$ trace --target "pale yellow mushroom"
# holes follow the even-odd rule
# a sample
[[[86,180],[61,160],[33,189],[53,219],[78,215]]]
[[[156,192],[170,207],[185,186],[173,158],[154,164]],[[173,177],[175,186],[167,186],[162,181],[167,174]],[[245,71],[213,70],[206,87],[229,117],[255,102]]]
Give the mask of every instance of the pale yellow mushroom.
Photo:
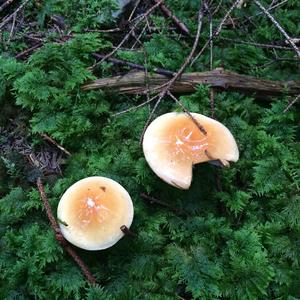
[[[117,182],[108,178],[95,176],[83,179],[77,182],[67,189],[60,200],[57,211],[57,216],[63,236],[71,243],[78,247],[88,250],[98,250],[105,249],[112,246],[125,235],[120,228],[124,225],[129,228],[132,222],[134,212],[131,198],[127,191]]]
[[[239,151],[235,140],[229,129],[219,122],[215,120],[200,114],[192,113],[193,118],[204,130],[201,131],[197,125],[187,114],[172,112],[160,116],[153,121],[148,127],[144,135],[143,144],[143,149],[145,157],[152,170],[164,181],[176,187],[183,189],[189,189],[192,179],[192,165],[208,161],[218,161],[225,166],[229,165],[230,161],[236,162],[239,157]]]

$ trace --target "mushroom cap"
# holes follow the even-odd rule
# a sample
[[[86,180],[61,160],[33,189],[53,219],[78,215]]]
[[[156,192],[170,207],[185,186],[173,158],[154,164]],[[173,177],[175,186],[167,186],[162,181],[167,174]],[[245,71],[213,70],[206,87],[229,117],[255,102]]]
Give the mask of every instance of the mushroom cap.
[[[124,235],[120,228],[123,224],[129,228],[132,222],[134,213],[132,201],[130,196],[126,190],[117,182],[108,178],[97,176],[85,178],[77,182],[67,189],[63,195],[58,205],[57,212],[57,216],[60,221],[59,226],[64,237],[71,243],[78,247],[88,250],[99,250],[109,248],[122,238]]]
[[[143,142],[143,149],[146,160],[154,172],[164,181],[178,188],[185,189],[189,189],[192,179],[192,166],[202,162],[219,160],[225,166],[229,165],[230,161],[236,162],[239,157],[239,151],[235,140],[229,129],[219,122],[213,119],[197,113],[192,113],[193,118],[204,128],[207,134],[204,134],[186,113],[181,113],[171,112],[158,117],[150,124],[145,132]]]

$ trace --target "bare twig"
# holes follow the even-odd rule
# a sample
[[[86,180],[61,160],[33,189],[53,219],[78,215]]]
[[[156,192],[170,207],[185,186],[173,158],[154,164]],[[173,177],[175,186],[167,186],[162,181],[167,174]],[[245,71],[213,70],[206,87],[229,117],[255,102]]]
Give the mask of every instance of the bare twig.
[[[268,11],[270,11],[284,4],[290,0],[283,0],[283,1],[276,4],[272,6],[272,5],[269,6],[267,10]],[[258,13],[248,18],[251,19],[264,13],[265,12],[262,12]]]
[[[292,48],[288,47],[281,46],[277,45],[267,44],[256,43],[254,42],[246,41],[235,39],[225,38],[219,37],[218,39],[225,41],[228,41],[239,44],[251,45],[257,47],[264,48],[268,48],[282,50],[292,50]]]
[[[285,108],[283,112],[285,113],[297,102],[300,97],[300,93],[293,101],[289,103],[289,105]]]
[[[160,92],[158,100],[149,116],[149,117],[145,125],[141,136],[140,142],[142,145],[144,134],[149,124],[156,109],[160,103],[163,98],[167,93],[176,80],[181,76],[187,66],[190,62],[193,56],[199,41],[201,29],[202,27],[203,9],[203,5],[199,8],[198,17],[198,22],[197,31],[192,48],[189,54],[184,62],[181,66],[177,73],[175,74],[173,78],[169,80],[166,84],[162,85],[160,88],[164,86],[164,89]]]
[[[202,48],[193,60],[192,60],[191,64],[192,66],[195,62],[202,54],[206,48],[210,43],[211,39],[215,38],[216,37],[220,34],[221,31],[223,26],[224,26],[225,22],[226,21],[233,10],[238,4],[240,0],[236,0],[232,5],[225,15],[224,17],[219,24],[216,30],[213,34],[211,38],[208,39]]]
[[[162,98],[161,95],[160,95],[157,101],[149,115],[149,116],[143,129],[140,139],[140,144],[141,146],[143,142],[143,138],[146,130],[149,125],[156,110],[162,100],[163,96]]]
[[[222,0],[220,0],[218,4],[212,13],[212,16],[216,14],[219,10],[221,6],[222,2]]]
[[[158,2],[149,9],[143,14],[135,18],[135,22],[129,31],[118,45],[116,48],[115,48],[109,53],[103,57],[100,61],[96,63],[91,67],[88,69],[94,69],[104,61],[108,58],[112,56],[115,52],[119,50],[119,49],[128,39],[132,34],[133,32],[137,27],[141,21],[142,21],[150,15],[163,1],[164,0],[161,0]]]
[[[106,59],[106,60],[113,63],[114,64],[119,65],[128,66],[134,69],[143,70],[145,71],[147,69],[144,66],[127,61],[114,58],[110,58],[112,57]],[[174,76],[175,72],[159,68],[153,68],[153,72],[159,74],[165,75],[169,77],[172,76]],[[97,59],[102,59],[106,56],[96,53],[92,53],[92,57],[93,56]]]
[[[73,248],[64,238],[62,234],[59,226],[56,220],[53,215],[49,202],[44,189],[44,186],[40,177],[37,180],[36,184],[38,188],[47,216],[50,222],[52,228],[56,235],[56,238],[63,247],[65,249],[78,265],[87,279],[91,284],[96,284],[96,280],[90,272],[88,268],[77,254]]]
[[[277,62],[289,62],[287,61],[293,62],[297,64],[298,63],[300,63],[300,61],[299,60],[295,58],[296,59],[290,58],[284,58],[276,57],[276,58],[261,65],[257,65],[254,67],[259,68],[264,68]]]
[[[140,108],[150,103],[155,100],[158,96],[159,95],[155,95],[155,96],[142,103],[138,105],[125,110],[117,113],[113,115],[114,117],[117,116],[124,114],[129,112]]]
[[[28,48],[21,52],[15,55],[15,58],[18,59],[19,59],[29,54],[35,50],[39,48],[44,44],[42,43],[38,42],[40,43],[38,43],[35,45],[29,48]]]
[[[8,0],[4,2],[0,7],[0,12],[1,12],[15,0]]]
[[[5,18],[0,25],[0,29],[2,29],[2,27],[4,27],[13,17],[14,19],[14,15],[16,15],[19,11],[23,9],[24,7],[30,0],[25,0],[13,13]]]
[[[190,111],[186,109],[182,102],[177,99],[169,90],[167,93],[182,109],[191,119],[193,122],[204,135],[207,135],[207,133],[205,129],[193,116],[190,112]]]
[[[174,23],[178,28],[181,32],[187,35],[190,35],[189,30],[183,22],[179,20],[177,16],[173,14],[169,8],[164,4],[162,3],[160,6],[161,11],[162,11],[165,16],[172,19]],[[157,3],[160,1],[158,0],[152,0]]]
[[[9,36],[7,43],[9,43],[11,40],[14,32],[15,26],[15,25],[17,14],[15,14],[13,18],[13,22],[11,28]]]
[[[37,179],[37,183],[36,183],[40,193],[41,198],[43,202],[44,207],[46,211],[47,216],[51,224],[51,226],[56,233],[61,231],[60,230],[58,224],[52,213],[52,211],[46,195],[44,188],[44,186],[40,177]]]
[[[240,21],[242,19],[247,18],[240,23],[242,24],[246,24],[244,23],[250,22],[251,24],[255,24],[252,20],[256,17],[260,15],[264,14],[264,12],[259,12],[249,17],[247,16],[233,18],[236,23]],[[267,11],[270,11],[284,4],[290,0],[283,0],[283,1],[278,3],[274,5],[273,6],[271,2],[271,4],[267,9]],[[229,24],[229,22],[226,22],[226,24]]]
[[[141,0],[137,0],[131,13],[128,19],[128,21],[132,21],[131,20],[136,10],[139,5]]]
[[[71,153],[68,151],[54,140],[51,137],[44,133],[41,133],[40,135],[49,142],[58,148],[62,151],[69,156],[71,156]]]
[[[180,215],[183,215],[188,216],[188,213],[181,209],[177,208],[174,207],[169,204],[150,196],[145,194],[146,193],[142,193],[140,194],[142,198],[150,202],[150,204],[155,203],[168,208],[169,209]]]
[[[300,51],[299,49],[291,38],[282,27],[269,12],[258,0],[254,0],[254,2],[264,13],[272,22],[285,37],[290,45],[293,47],[299,58],[300,58]]]
[[[209,18],[210,24],[209,28],[210,50],[210,71],[214,70],[213,69],[213,41],[212,37],[213,33],[212,26],[212,18],[213,16],[209,8]],[[215,118],[215,108],[214,95],[214,91],[213,87],[210,87],[210,98],[211,114],[211,118]]]
[[[101,30],[97,29],[85,29],[84,32],[92,32],[107,33],[113,33],[122,31],[121,29],[117,27],[118,28],[105,29]]]
[[[214,96],[215,92],[214,94],[214,89],[212,88],[210,88],[210,98],[211,114],[211,118],[215,119],[215,105]]]
[[[146,91],[146,96],[148,102],[150,99],[150,89],[149,85],[148,66],[147,68],[148,64],[148,59],[147,52],[144,46],[142,44],[144,56],[145,73],[145,80],[146,78],[145,82],[147,90]]]

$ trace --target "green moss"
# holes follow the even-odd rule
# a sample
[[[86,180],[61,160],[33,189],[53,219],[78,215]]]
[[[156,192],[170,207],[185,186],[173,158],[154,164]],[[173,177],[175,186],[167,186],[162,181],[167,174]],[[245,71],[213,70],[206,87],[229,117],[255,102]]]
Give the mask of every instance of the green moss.
[[[44,132],[62,144],[73,155],[64,158],[63,175],[46,178],[46,191],[54,213],[63,192],[76,180],[93,175],[107,176],[118,181],[129,191],[134,203],[135,214],[132,230],[139,235],[135,238],[124,238],[112,248],[99,252],[78,251],[102,286],[91,287],[71,258],[59,246],[51,229],[35,186],[28,182],[20,157],[0,150],[0,299],[180,299],[295,299],[299,297],[300,259],[300,178],[299,107],[296,103],[288,112],[283,113],[289,98],[273,99],[272,103],[256,100],[251,96],[229,92],[215,93],[216,117],[234,133],[240,150],[240,160],[227,169],[218,170],[208,164],[195,165],[192,187],[188,190],[182,191],[165,184],[151,171],[144,158],[139,139],[149,113],[148,107],[114,118],[113,114],[143,101],[143,97],[124,96],[100,91],[81,91],[81,84],[97,77],[86,69],[94,63],[90,54],[94,51],[109,51],[117,38],[111,34],[82,33],[85,27],[116,26],[107,15],[116,5],[111,1],[68,1],[47,1],[39,6],[32,4],[25,14],[26,18],[39,20],[39,30],[47,32],[48,18],[55,13],[65,17],[68,30],[79,33],[67,42],[60,44],[55,43],[52,36],[47,36],[47,42],[26,61],[18,62],[11,57],[24,48],[23,40],[13,40],[7,45],[6,54],[0,58],[0,84],[1,126],[6,126],[12,115],[23,115],[29,141],[35,148],[43,144],[38,134]],[[273,50],[214,41],[214,65],[259,77],[277,79],[299,79],[298,65],[289,61],[275,63],[265,67],[259,67],[275,57]],[[163,30],[150,36],[142,36],[149,68],[161,67],[176,71],[185,59],[193,41],[167,29],[171,21],[157,15],[149,18]],[[284,39],[263,15],[254,18],[255,26],[250,22],[243,25],[251,39],[263,43]],[[293,37],[299,34],[296,18],[300,8],[298,1],[290,1],[276,11],[275,16]],[[209,88],[200,85],[193,94],[181,97],[182,102],[192,111],[210,115]],[[198,1],[165,1],[188,26],[193,34],[197,26],[195,19]],[[173,206],[185,210],[189,216],[181,216],[161,206],[144,202],[140,196],[141,192],[147,192]],[[245,39],[243,28],[226,26],[220,34],[224,37]],[[210,57],[207,50],[189,71],[208,71]],[[260,11],[247,0],[247,8],[233,11],[232,17],[250,16]],[[144,55],[122,50],[117,53],[121,58],[144,64]],[[167,97],[159,108],[157,114],[179,109]],[[204,19],[199,48],[205,42],[210,32],[207,15]],[[218,25],[231,1],[225,1],[220,10],[214,15],[213,24]],[[114,74],[115,70],[110,64],[96,70],[98,77]],[[294,58],[294,51],[280,51],[280,55],[289,59]],[[215,180],[216,172],[220,176],[222,191],[218,189]],[[272,1],[264,1],[265,6]]]

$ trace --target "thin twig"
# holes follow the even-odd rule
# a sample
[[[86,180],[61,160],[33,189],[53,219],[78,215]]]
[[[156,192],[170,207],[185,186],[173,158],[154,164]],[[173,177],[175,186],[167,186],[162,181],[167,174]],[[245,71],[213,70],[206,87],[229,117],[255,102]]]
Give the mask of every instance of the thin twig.
[[[228,41],[239,44],[251,45],[262,48],[271,48],[281,50],[292,50],[292,48],[290,47],[278,46],[280,45],[264,44],[258,43],[247,41],[240,40],[236,39],[233,39],[220,37],[218,39],[225,41]]]
[[[166,207],[172,211],[173,211],[178,214],[188,216],[188,213],[185,211],[181,209],[177,208],[174,207],[169,204],[155,198],[145,194],[146,193],[141,193],[140,196],[144,199],[150,202],[151,204],[154,203],[158,204],[162,206]]]
[[[155,112],[161,101],[163,97],[159,96],[159,98],[153,108],[149,115],[149,116],[143,129],[140,139],[140,145],[142,145],[145,132],[150,123]]]
[[[144,134],[149,124],[156,109],[162,100],[176,80],[180,77],[190,62],[193,56],[199,41],[201,29],[202,28],[203,10],[203,5],[202,3],[200,9],[199,7],[198,18],[198,22],[197,31],[192,48],[189,54],[184,62],[181,66],[180,68],[173,78],[169,80],[166,84],[160,86],[160,88],[164,86],[164,88],[161,93],[160,91],[159,97],[151,113],[150,114],[148,119],[144,127],[140,140],[140,144],[142,144],[143,140]]]
[[[158,96],[159,95],[155,95],[155,96],[144,102],[136,106],[132,107],[129,108],[125,110],[112,115],[114,117],[124,114],[129,112],[140,108],[150,103],[155,100]]]
[[[51,137],[44,133],[41,133],[40,135],[49,142],[58,148],[62,151],[69,156],[71,156],[71,153],[68,151],[63,147],[59,144],[53,139]]]
[[[97,29],[85,29],[84,32],[91,32],[106,33],[111,33],[120,32],[121,30],[121,29],[117,27],[118,28],[105,29],[101,30]]]
[[[219,8],[220,8],[222,4],[222,0],[220,0],[217,6],[212,13],[212,16],[216,14],[219,10]]]
[[[182,74],[190,62],[193,56],[198,44],[200,36],[200,34],[202,26],[203,11],[203,7],[201,6],[200,10],[199,8],[198,19],[198,24],[197,31],[192,48],[189,54],[180,68],[173,78],[169,81],[165,89],[165,94],[168,90],[172,85]]]
[[[51,224],[51,226],[55,232],[55,233],[60,232],[60,230],[57,222],[52,213],[52,211],[48,200],[46,195],[42,181],[40,177],[37,179],[37,183],[36,183],[40,193],[41,198],[43,202],[44,207],[46,211],[47,216]]]
[[[12,38],[15,27],[15,25],[17,14],[15,14],[13,18],[13,22],[11,28],[9,36],[7,43],[7,44],[10,43],[10,42]]]
[[[159,2],[154,5],[143,14],[135,18],[135,22],[129,31],[118,45],[116,48],[115,48],[109,53],[103,57],[100,61],[96,63],[91,67],[88,69],[94,69],[104,61],[108,58],[112,56],[128,39],[132,34],[133,31],[137,28],[138,24],[151,14],[163,1],[164,0],[160,0]]]
[[[23,9],[23,7],[31,0],[25,0],[13,13],[5,18],[0,25],[0,29],[2,29],[2,27],[4,27],[14,16],[15,15],[22,9]]]
[[[147,68],[148,64],[148,59],[147,52],[143,44],[142,47],[144,55],[145,74],[146,93],[146,97],[148,102],[150,99],[150,94],[149,79],[148,66]],[[150,110],[150,106],[149,104],[149,108]]]
[[[220,34],[221,31],[223,26],[224,26],[225,22],[226,21],[233,10],[238,4],[240,0],[236,0],[232,5],[223,18],[219,24],[216,30],[213,34],[211,38],[208,39],[202,48],[193,60],[192,59],[191,66],[195,63],[195,62],[202,54],[206,48],[210,43],[210,40],[216,37]]]
[[[191,119],[201,132],[205,135],[207,135],[207,131],[205,129],[193,116],[190,112],[190,111],[186,109],[182,102],[177,99],[169,90],[167,93],[182,109]]]
[[[248,16],[238,17],[234,18],[234,21],[237,22],[243,18],[247,18],[242,22],[240,23],[244,24],[248,22],[251,22],[251,24],[256,24],[251,20],[258,16],[264,14],[264,12],[260,12],[258,13],[257,13],[249,17]],[[283,0],[283,1],[272,6],[272,3],[267,9],[267,11],[270,11],[284,4],[290,0]]]
[[[37,180],[36,184],[38,188],[47,216],[50,222],[52,228],[56,235],[56,238],[63,247],[65,249],[78,265],[87,279],[91,284],[96,284],[96,280],[90,272],[88,268],[77,254],[75,250],[73,248],[64,238],[62,234],[59,226],[56,220],[53,215],[49,202],[44,189],[44,186],[40,177]]]
[[[290,103],[289,104],[284,110],[283,112],[285,113],[297,102],[300,97],[300,95],[299,95]]]
[[[273,9],[278,7],[284,4],[290,0],[283,0],[283,1],[276,4],[272,6],[270,4],[270,7],[266,10],[269,11],[273,10]],[[261,12],[254,15],[249,17],[249,19],[251,19],[264,13],[265,12]]]
[[[210,71],[214,70],[213,69],[213,41],[212,37],[213,33],[212,26],[212,16],[210,9],[209,10],[209,18],[210,24],[209,31],[210,37],[209,35],[210,41]],[[211,114],[211,118],[215,118],[215,108],[214,95],[214,91],[213,87],[210,87],[210,100]]]
[[[138,64],[127,61],[114,58],[110,57],[111,58],[107,58],[106,60],[113,63],[114,64],[119,65],[128,66],[134,69],[137,69],[145,71],[146,69],[147,68],[143,66]],[[153,71],[155,73],[164,75],[170,77],[170,76],[174,76],[175,72],[170,71],[165,69],[157,68],[153,68],[152,72]],[[96,53],[92,53],[92,56],[99,60],[104,58],[106,56]]]
[[[213,46],[212,31],[212,18],[210,15],[210,70],[214,69],[213,68]]]
[[[161,11],[162,11],[165,16],[172,19],[174,23],[178,28],[181,32],[187,35],[191,34],[190,33],[189,30],[185,24],[181,21],[180,21],[178,17],[172,13],[170,9],[164,4],[162,3],[160,6]],[[158,0],[152,0],[157,3],[160,1]]]
[[[134,49],[135,48],[137,44],[142,45],[142,42],[140,40],[142,36],[146,30],[148,26],[147,22],[146,23],[138,36],[137,37],[134,30],[132,33],[132,35],[135,39],[136,40],[132,46],[131,49]],[[145,19],[147,20],[147,18]]]
[[[139,5],[141,0],[137,0],[133,9],[128,19],[129,23],[130,22],[136,10]]]
[[[299,58],[300,58],[300,51],[299,49],[291,38],[282,27],[269,12],[258,0],[254,0],[254,2],[264,13],[272,22],[285,37],[290,45],[293,47]]]
[[[15,0],[8,0],[4,2],[0,7],[0,12],[1,12]]]
[[[215,105],[214,96],[215,92],[214,94],[214,89],[212,88],[210,88],[210,102],[211,114],[211,118],[215,119]]]
[[[268,66],[277,62],[286,61],[294,62],[296,63],[300,63],[300,61],[299,60],[295,58],[296,59],[290,58],[282,58],[278,57],[264,64],[260,65],[257,65],[254,67],[259,68],[264,68]]]
[[[18,59],[23,57],[35,50],[39,48],[44,44],[42,43],[37,43],[37,44],[15,55],[15,58]]]

